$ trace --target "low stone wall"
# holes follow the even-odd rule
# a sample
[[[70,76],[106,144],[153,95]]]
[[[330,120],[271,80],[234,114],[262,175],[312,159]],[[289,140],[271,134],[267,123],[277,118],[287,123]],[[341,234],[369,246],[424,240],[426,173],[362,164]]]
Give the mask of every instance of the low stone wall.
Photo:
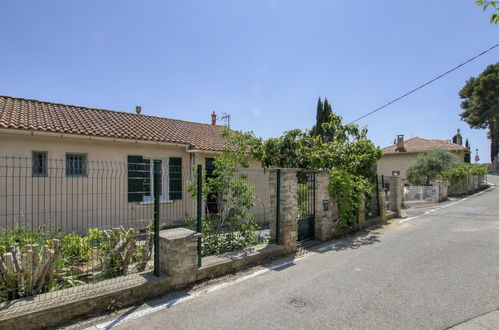
[[[30,329],[51,328],[74,319],[94,313],[98,313],[112,309],[126,307],[164,294],[171,290],[171,277],[164,275],[156,277],[150,272],[126,276],[118,282],[114,279],[107,280],[92,284],[82,285],[76,290],[72,288],[57,291],[57,298],[53,298],[54,292],[40,294],[36,298],[30,297],[4,303],[0,307],[0,329],[16,329],[23,330]]]
[[[274,244],[269,244],[267,245],[263,245],[255,246],[244,250],[213,257],[209,257],[211,258],[203,261],[203,266],[198,269],[196,279],[201,280],[219,277],[236,271],[246,267],[259,264],[275,256],[285,254],[285,248],[282,246]]]
[[[457,182],[452,182],[448,189],[448,196],[458,196],[467,195],[478,191],[488,186],[487,185],[485,176],[478,175],[474,175],[463,179]]]

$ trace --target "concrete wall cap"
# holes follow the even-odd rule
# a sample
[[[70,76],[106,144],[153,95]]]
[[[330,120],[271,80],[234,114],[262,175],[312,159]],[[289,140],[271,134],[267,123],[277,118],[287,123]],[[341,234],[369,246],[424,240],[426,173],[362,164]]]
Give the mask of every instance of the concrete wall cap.
[[[321,173],[329,173],[329,170],[314,170],[297,168],[267,168],[266,171],[273,172],[277,171],[279,169],[282,171],[280,172],[299,172],[304,171],[308,172]]]
[[[159,232],[160,239],[163,239],[169,242],[191,238],[196,238],[201,237],[201,233],[198,233],[192,230],[190,230],[186,228],[174,228],[176,229],[163,230]]]

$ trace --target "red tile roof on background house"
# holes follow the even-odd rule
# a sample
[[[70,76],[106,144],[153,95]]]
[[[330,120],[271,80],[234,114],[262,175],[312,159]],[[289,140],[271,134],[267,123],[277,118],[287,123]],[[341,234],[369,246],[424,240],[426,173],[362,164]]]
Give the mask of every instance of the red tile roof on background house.
[[[225,139],[218,135],[224,126],[198,123],[140,114],[92,108],[5,96],[0,96],[0,128],[50,132],[112,138],[126,139],[173,143],[191,145],[194,149],[214,151],[222,151],[225,146]]]
[[[442,140],[436,139],[426,139],[418,137],[415,137],[408,140],[404,141],[404,147],[407,152],[402,152],[396,151],[397,144],[392,145],[384,148],[382,150],[384,154],[390,154],[409,153],[422,152],[434,149],[440,148],[452,151],[462,150],[466,152],[470,152],[466,147],[450,142]]]

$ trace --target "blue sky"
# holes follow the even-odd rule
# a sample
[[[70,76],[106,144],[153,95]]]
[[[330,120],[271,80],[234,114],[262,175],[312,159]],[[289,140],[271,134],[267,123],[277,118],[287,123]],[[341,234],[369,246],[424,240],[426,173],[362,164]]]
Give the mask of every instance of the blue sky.
[[[231,128],[252,131],[263,137],[277,136],[293,128],[309,128],[315,123],[315,108],[318,96],[327,97],[344,121],[350,121],[396,97],[499,42],[499,26],[489,24],[489,15],[474,5],[475,0],[403,1],[249,0],[173,1],[4,1],[1,6],[0,33],[0,94],[132,112],[136,105],[142,105],[143,113],[193,121],[210,122],[211,111],[231,113]],[[489,161],[489,146],[485,131],[472,130],[458,118],[460,100],[457,93],[469,77],[480,73],[487,65],[499,61],[499,48],[472,63],[382,111],[359,122],[368,126],[371,139],[381,147],[390,144],[397,134],[430,138],[450,139],[458,127],[478,152],[482,161]]]

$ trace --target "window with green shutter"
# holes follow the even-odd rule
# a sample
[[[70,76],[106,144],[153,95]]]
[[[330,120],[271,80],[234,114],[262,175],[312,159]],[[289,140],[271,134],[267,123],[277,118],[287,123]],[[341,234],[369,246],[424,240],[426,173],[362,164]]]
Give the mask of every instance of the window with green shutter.
[[[170,157],[169,160],[169,200],[175,200],[182,199],[182,159],[177,157]]]
[[[142,202],[144,193],[145,191],[144,187],[145,183],[145,179],[150,177],[149,171],[145,169],[143,157],[139,156],[129,155],[128,158],[128,202]]]

